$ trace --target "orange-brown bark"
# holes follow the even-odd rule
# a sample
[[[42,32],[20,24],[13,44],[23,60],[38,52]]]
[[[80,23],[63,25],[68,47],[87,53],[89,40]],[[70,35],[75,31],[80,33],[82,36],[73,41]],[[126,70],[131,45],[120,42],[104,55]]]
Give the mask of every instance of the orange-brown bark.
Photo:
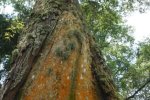
[[[82,26],[81,20],[76,18],[73,14],[73,13],[65,11],[60,18],[58,23],[54,32],[54,38],[53,43],[50,42],[45,48],[42,52],[43,53],[47,52],[48,49],[49,51],[46,56],[46,57],[41,58],[42,61],[40,65],[35,64],[25,85],[22,92],[23,97],[21,98],[24,100],[39,100],[48,98],[60,100],[65,100],[73,98],[73,99],[80,100],[87,100],[85,99],[92,100],[98,100],[98,97],[96,93],[96,88],[93,83],[95,83],[94,82],[91,71],[91,67],[90,63],[91,63],[90,59],[89,45],[88,41],[84,35],[83,39],[81,44],[78,40],[78,39],[73,36],[67,37],[73,33],[68,33],[73,30],[77,30],[81,32],[76,34],[85,34],[81,28]],[[73,42],[75,46],[74,51],[73,49],[70,53],[69,57],[65,60],[60,57],[56,55],[56,51],[57,47],[64,48],[68,45],[66,44]],[[37,65],[39,67],[41,67],[39,69],[35,69]],[[66,25],[63,24],[66,22],[69,21]],[[38,73],[35,76],[34,72]],[[32,82],[31,86],[28,84]],[[66,40],[68,43],[64,43]],[[66,52],[68,51],[63,51]],[[38,63],[41,61],[37,62]]]

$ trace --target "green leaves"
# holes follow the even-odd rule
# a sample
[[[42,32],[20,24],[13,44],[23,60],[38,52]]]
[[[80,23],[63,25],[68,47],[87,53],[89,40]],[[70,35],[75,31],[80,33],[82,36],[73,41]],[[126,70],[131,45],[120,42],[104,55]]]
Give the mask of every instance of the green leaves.
[[[146,9],[139,5],[144,5],[142,4],[146,1],[140,1],[136,2],[133,0],[122,1],[116,0],[104,0],[96,1],[98,0],[93,1],[85,0],[81,5],[83,11],[86,15],[86,19],[87,25],[95,39],[100,50],[102,50],[104,56],[106,60],[108,67],[112,70],[114,78],[115,81],[119,90],[120,94],[124,96],[124,98],[130,95],[128,94],[132,92],[140,87],[148,76],[148,72],[150,72],[150,71],[146,70],[150,68],[148,64],[150,57],[150,50],[149,46],[142,43],[140,49],[138,59],[137,57],[137,53],[134,42],[134,38],[129,34],[133,32],[133,28],[125,24],[124,20],[122,18],[128,13],[135,10],[136,9],[141,9],[140,7],[144,10]],[[143,91],[141,91],[140,97],[142,95]],[[134,5],[137,4],[138,6]],[[147,86],[146,89],[148,88]]]
[[[16,20],[6,17],[8,16],[0,15],[0,26],[1,24],[0,29],[0,52],[1,50],[0,54],[1,56],[4,55],[2,56],[6,55],[10,55],[12,50],[14,49],[17,43],[17,41],[19,34],[21,31],[21,30],[23,27],[24,26],[22,22],[19,22],[16,18]]]
[[[22,22],[17,19],[13,18],[13,19],[8,16],[4,15],[1,14],[0,17],[0,63],[3,67],[3,69],[0,69],[0,77],[3,78],[5,77],[7,73],[10,69],[11,56],[11,52],[15,49],[17,44],[18,38],[24,25],[23,22]]]

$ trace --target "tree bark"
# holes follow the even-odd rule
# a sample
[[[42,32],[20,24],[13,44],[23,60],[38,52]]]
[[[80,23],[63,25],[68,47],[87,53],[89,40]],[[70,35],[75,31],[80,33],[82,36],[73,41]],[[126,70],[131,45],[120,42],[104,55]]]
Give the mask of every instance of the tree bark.
[[[1,100],[56,100],[115,100],[119,99],[117,95],[116,90],[111,77],[110,73],[108,73],[105,63],[101,54],[95,44],[94,40],[90,34],[87,30],[82,13],[80,10],[77,0],[37,0],[37,1],[30,16],[30,21],[26,27],[23,32],[24,33],[18,45],[18,54],[12,65],[12,68],[10,72],[7,80],[1,92]]]

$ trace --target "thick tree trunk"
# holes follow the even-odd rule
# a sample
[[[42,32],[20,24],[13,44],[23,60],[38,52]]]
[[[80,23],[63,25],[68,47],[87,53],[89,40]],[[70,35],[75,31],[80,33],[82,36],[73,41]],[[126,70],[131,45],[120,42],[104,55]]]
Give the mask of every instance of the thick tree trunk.
[[[30,17],[30,22],[24,30],[24,37],[23,35],[20,42],[18,45],[18,56],[16,60],[14,60],[11,71],[3,89],[1,92],[1,100],[69,100],[118,100],[115,88],[111,78],[104,64],[102,56],[97,49],[95,44],[92,38],[89,34],[85,26],[82,15],[78,4],[76,0],[37,0],[32,13]]]

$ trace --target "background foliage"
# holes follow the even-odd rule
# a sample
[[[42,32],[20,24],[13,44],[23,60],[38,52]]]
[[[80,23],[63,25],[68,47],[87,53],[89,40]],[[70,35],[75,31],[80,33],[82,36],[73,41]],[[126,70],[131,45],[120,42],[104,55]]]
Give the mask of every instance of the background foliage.
[[[146,0],[80,0],[80,4],[83,11],[85,15],[85,19],[87,23],[87,27],[88,27],[96,42],[100,50],[102,50],[107,66],[111,70],[121,98],[125,98],[130,97],[134,100],[148,100],[150,97],[150,43],[150,39],[147,39],[143,42],[136,44],[134,42],[134,38],[130,35],[133,31],[132,27],[127,25],[123,19],[123,17],[136,10],[140,11],[142,13],[149,9],[150,2]],[[11,53],[16,47],[18,38],[20,35],[22,29],[27,22],[28,24],[28,17],[31,11],[34,4],[34,0],[0,0],[0,6],[4,6],[9,5],[13,6],[15,9],[14,13],[17,13],[17,16],[0,14],[0,62],[3,67],[0,71],[0,80],[4,80],[10,68],[11,60]],[[134,95],[132,94],[137,93]]]

